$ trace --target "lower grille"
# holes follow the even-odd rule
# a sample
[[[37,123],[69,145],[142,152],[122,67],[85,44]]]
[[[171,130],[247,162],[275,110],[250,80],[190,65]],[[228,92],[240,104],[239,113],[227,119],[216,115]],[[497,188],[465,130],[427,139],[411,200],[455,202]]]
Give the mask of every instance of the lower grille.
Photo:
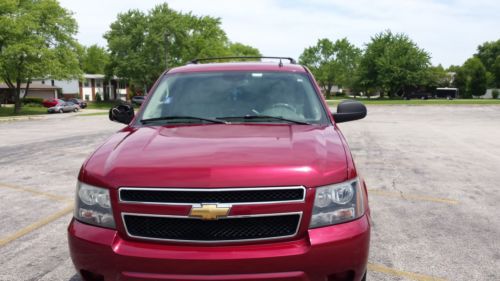
[[[235,242],[247,240],[261,240],[281,238],[294,236],[297,232],[301,217],[301,213],[291,213],[287,214],[275,214],[262,216],[240,217],[230,217],[217,220],[204,220],[188,218],[144,215],[123,214],[124,221],[128,234],[133,237],[149,239],[175,241],[198,242]]]

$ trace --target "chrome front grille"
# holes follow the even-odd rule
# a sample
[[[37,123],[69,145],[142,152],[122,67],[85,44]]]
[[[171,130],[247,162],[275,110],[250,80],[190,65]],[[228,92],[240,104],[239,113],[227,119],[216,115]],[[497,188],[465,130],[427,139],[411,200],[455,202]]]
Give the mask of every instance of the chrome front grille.
[[[250,204],[282,203],[293,202],[302,202],[305,198],[305,188],[301,186],[296,187],[281,187],[259,188],[239,188],[217,189],[182,189],[160,188],[130,188],[128,187],[120,188],[119,194],[121,202],[152,204],[170,204],[174,205],[208,203]]]

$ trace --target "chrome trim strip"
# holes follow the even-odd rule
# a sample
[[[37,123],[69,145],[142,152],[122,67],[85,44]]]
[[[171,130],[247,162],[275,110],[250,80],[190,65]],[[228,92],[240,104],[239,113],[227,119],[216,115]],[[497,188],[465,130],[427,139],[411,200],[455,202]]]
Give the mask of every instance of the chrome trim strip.
[[[232,240],[216,240],[212,241],[198,240],[192,240],[170,239],[156,238],[140,236],[133,235],[129,233],[127,226],[125,222],[125,215],[139,216],[152,217],[163,217],[178,218],[199,220],[199,218],[184,216],[167,215],[135,213],[122,213],[121,215],[123,224],[126,232],[128,236],[134,238],[147,240],[162,241],[174,242],[189,243],[203,243],[207,244],[214,243],[233,243],[246,242],[257,241],[276,240],[280,239],[289,238],[296,236],[301,225],[302,219],[302,212],[291,212],[289,213],[278,213],[266,214],[246,215],[230,216],[218,219],[221,220],[235,218],[260,217],[271,217],[276,216],[295,215],[299,215],[299,219],[294,233],[290,235],[265,238],[248,239]]]
[[[303,186],[290,186],[288,187],[276,187],[234,188],[218,188],[214,189],[208,188],[149,188],[127,187],[121,187],[118,189],[119,203],[136,204],[142,204],[165,205],[169,205],[190,206],[194,204],[209,203],[209,202],[197,202],[186,203],[164,202],[130,201],[122,200],[121,195],[121,190],[129,190],[152,191],[179,191],[202,192],[209,192],[232,191],[242,191],[275,190],[298,189],[303,189],[303,198],[295,200],[279,201],[250,202],[236,203],[229,202],[224,204],[231,204],[232,206],[239,205],[246,205],[269,204],[292,203],[301,203],[305,202],[306,192],[306,188]],[[218,202],[210,202],[216,204]]]

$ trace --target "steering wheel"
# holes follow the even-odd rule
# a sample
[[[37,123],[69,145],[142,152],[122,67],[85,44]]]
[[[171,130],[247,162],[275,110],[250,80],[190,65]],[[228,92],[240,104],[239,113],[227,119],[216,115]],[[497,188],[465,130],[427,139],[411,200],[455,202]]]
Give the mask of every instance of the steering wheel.
[[[285,109],[291,111],[295,114],[297,113],[297,112],[296,108],[290,105],[291,104],[283,103],[276,103],[271,106],[271,108],[280,108]]]

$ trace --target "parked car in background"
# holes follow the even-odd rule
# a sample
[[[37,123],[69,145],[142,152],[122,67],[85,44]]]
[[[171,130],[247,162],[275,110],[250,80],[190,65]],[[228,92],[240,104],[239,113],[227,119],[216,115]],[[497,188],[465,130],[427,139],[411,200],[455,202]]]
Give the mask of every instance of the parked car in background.
[[[87,107],[87,102],[81,99],[73,98],[71,99],[69,99],[68,102],[71,102],[78,105],[81,109],[83,109]]]
[[[133,97],[132,98],[132,102],[133,104],[142,105],[142,104],[144,101],[145,100],[145,96],[135,96]]]
[[[61,99],[50,98],[48,99],[43,100],[42,105],[45,107],[50,108],[55,106],[60,103],[61,103],[65,102]]]
[[[47,112],[50,113],[57,113],[72,112],[76,112],[79,110],[79,106],[78,105],[71,102],[61,102],[56,105],[52,107],[49,108]]]

